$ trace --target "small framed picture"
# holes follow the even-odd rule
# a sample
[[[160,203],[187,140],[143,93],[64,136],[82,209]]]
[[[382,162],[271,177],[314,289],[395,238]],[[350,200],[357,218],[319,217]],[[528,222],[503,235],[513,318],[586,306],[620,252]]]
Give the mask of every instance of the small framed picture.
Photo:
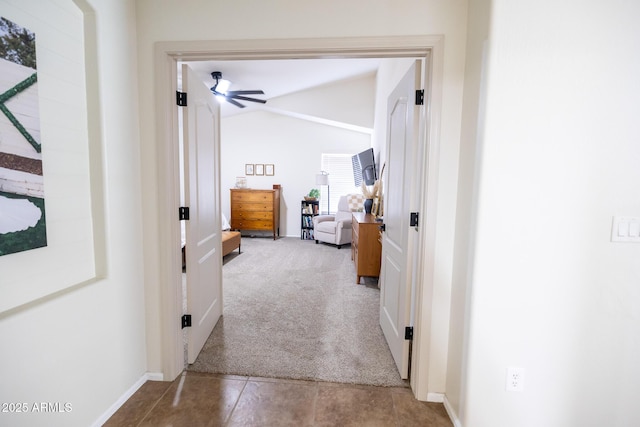
[[[255,171],[254,169],[255,175],[264,175],[264,164],[255,164]]]
[[[265,175],[270,176],[274,176],[274,165],[272,164],[265,164]]]
[[[254,175],[254,164],[245,164],[245,175]]]
[[[378,216],[380,208],[380,201],[378,197],[376,197],[373,199],[373,203],[371,212],[374,216]]]

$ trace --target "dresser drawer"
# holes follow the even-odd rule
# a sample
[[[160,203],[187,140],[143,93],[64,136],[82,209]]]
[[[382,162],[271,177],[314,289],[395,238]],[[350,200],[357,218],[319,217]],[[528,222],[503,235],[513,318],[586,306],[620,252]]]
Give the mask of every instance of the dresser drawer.
[[[272,212],[263,210],[251,210],[245,209],[243,210],[232,210],[232,218],[238,220],[267,220],[272,221]]]
[[[272,204],[268,204],[261,202],[256,203],[240,202],[231,204],[232,212],[232,216],[234,212],[235,213],[252,211],[253,212],[257,211],[262,212],[272,212],[274,208]]]
[[[357,268],[357,258],[358,252],[357,248],[358,242],[358,230],[359,230],[357,222],[358,221],[352,220],[352,228],[351,251],[351,256],[352,262],[353,260],[356,265],[356,270]]]
[[[235,229],[258,230],[271,230],[273,227],[273,220],[254,220],[238,219],[234,219],[231,223],[231,228]]]
[[[242,202],[273,204],[273,191],[232,191],[231,196],[231,202],[244,203]]]
[[[351,242],[352,248],[357,248],[358,240],[358,234],[359,229],[357,226],[355,221],[352,221],[352,237]]]
[[[379,276],[381,260],[381,246],[379,224],[372,215],[359,212],[354,212],[352,220],[352,258],[355,265],[356,275],[356,283],[360,283],[361,276],[366,276],[375,277]]]

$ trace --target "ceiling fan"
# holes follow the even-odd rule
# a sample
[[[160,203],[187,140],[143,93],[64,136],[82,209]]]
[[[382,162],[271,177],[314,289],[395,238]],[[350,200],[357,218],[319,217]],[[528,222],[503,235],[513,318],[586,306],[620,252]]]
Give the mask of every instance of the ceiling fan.
[[[268,101],[264,100],[245,96],[246,95],[258,95],[256,94],[264,95],[263,90],[244,90],[230,91],[219,89],[219,84],[221,87],[223,82],[222,77],[222,72],[218,71],[215,71],[210,74],[215,81],[215,85],[210,89],[214,95],[222,97],[228,102],[240,108],[244,108],[246,106],[235,100],[241,100],[265,104]]]

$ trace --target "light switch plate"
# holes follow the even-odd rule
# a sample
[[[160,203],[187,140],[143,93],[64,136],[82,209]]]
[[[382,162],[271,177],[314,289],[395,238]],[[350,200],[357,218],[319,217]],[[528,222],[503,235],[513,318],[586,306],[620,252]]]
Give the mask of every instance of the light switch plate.
[[[640,243],[640,217],[622,216],[614,216],[611,231],[611,242],[635,242]]]

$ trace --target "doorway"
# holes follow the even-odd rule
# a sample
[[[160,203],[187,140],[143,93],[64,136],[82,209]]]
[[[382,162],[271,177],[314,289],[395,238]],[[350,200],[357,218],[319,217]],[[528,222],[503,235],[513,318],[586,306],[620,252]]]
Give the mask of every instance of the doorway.
[[[222,59],[272,59],[319,58],[331,55],[344,58],[373,57],[389,58],[418,57],[428,59],[429,65],[423,74],[426,92],[430,94],[429,108],[425,109],[431,121],[439,115],[440,108],[439,95],[442,85],[441,77],[443,46],[442,37],[394,37],[382,40],[375,38],[303,39],[278,40],[275,44],[265,40],[257,41],[169,42],[157,44],[155,82],[157,91],[156,118],[156,134],[161,147],[158,167],[160,184],[169,191],[161,195],[162,208],[158,215],[164,234],[160,250],[164,261],[162,265],[164,281],[161,285],[163,304],[162,308],[163,372],[165,379],[175,378],[182,371],[182,333],[177,321],[181,316],[182,305],[181,268],[179,249],[180,235],[179,225],[172,213],[177,211],[179,196],[177,162],[177,149],[173,142],[177,137],[177,114],[172,114],[177,107],[172,103],[176,90],[176,61]],[[427,327],[415,336],[412,353],[412,375],[411,386],[417,398],[425,401],[428,393],[429,347],[430,332]],[[435,168],[429,168],[425,154],[423,173],[419,179],[428,191],[421,204],[426,225],[420,232],[422,239],[435,239],[435,221],[429,222],[429,214],[435,214],[435,192],[428,190],[435,187],[436,177]],[[437,125],[421,128],[421,140],[428,145],[437,145]],[[419,325],[429,325],[430,310],[419,303],[415,308],[415,322]],[[417,285],[415,301],[422,301],[431,291],[432,283],[427,279]],[[418,271],[431,263],[433,255],[422,254],[422,244],[416,255],[420,261]]]

